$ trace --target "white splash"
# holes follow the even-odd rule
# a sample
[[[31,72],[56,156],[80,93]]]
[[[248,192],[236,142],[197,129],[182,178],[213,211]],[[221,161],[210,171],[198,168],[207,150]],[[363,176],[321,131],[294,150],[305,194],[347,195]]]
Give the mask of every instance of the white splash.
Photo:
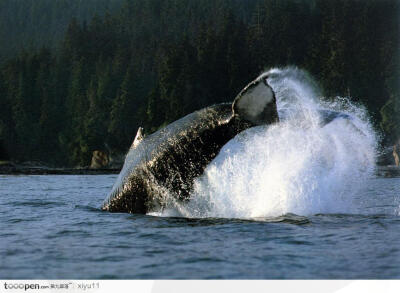
[[[268,72],[268,82],[276,93],[278,110],[282,121],[272,126],[261,126],[249,129],[238,135],[222,148],[221,152],[206,169],[204,175],[196,180],[190,201],[184,204],[173,203],[158,215],[167,216],[248,218],[261,217],[272,217],[290,213],[301,215],[310,215],[320,213],[347,213],[356,210],[354,199],[358,197],[363,187],[374,171],[376,142],[375,135],[363,109],[352,104],[347,99],[337,99],[334,103],[322,102],[317,85],[307,73],[295,68],[273,69]],[[323,127],[321,111],[340,111],[345,117],[337,118]]]

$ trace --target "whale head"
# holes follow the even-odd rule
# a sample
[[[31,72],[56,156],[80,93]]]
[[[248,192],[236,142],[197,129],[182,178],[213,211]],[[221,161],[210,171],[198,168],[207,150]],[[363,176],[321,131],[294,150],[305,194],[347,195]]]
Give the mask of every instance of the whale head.
[[[275,95],[271,86],[267,83],[268,76],[265,72],[256,79],[248,84],[236,97],[232,105],[233,114],[256,125],[269,124],[279,121]]]

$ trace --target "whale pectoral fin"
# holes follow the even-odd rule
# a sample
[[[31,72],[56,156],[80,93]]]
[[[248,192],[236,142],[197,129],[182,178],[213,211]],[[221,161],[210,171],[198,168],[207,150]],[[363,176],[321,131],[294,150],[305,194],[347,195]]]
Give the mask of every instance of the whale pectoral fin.
[[[348,115],[348,114],[341,112],[329,110],[319,110],[319,112],[321,119],[321,126],[324,126],[330,123],[334,120],[340,118],[350,120],[348,121],[352,120],[351,116]]]
[[[235,99],[232,106],[234,115],[237,115],[246,120],[256,125],[273,123],[278,121],[278,115],[275,95],[272,89],[267,82],[267,76],[262,75],[254,81],[247,85],[238,95]]]
[[[137,133],[133,142],[130,148],[132,149],[133,148],[137,147],[137,146],[144,138],[145,137],[143,133],[143,128],[141,127],[139,127]]]

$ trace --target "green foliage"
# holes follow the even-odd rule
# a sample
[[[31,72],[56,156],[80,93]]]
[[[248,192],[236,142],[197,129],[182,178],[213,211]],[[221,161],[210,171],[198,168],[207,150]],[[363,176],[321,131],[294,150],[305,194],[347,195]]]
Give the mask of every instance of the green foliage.
[[[40,160],[60,165],[88,165],[93,150],[103,150],[113,153],[124,153],[132,142],[138,127],[145,126],[145,132],[150,133],[191,112],[211,104],[232,101],[240,89],[267,67],[293,65],[307,69],[320,80],[327,96],[349,95],[366,106],[377,124],[394,140],[400,135],[397,125],[400,63],[398,18],[400,5],[397,0],[334,0],[181,0],[2,0],[0,4],[0,65],[0,157],[10,156],[14,160]],[[37,49],[47,43],[49,48]]]
[[[392,95],[385,105],[381,108],[380,112],[382,117],[382,120],[380,124],[382,128],[387,135],[387,137],[390,143],[397,143],[400,137],[400,115],[399,117],[400,109],[400,95]]]
[[[142,78],[137,72],[135,65],[131,64],[126,73],[118,93],[111,106],[110,118],[108,130],[110,137],[109,145],[114,149],[118,151],[125,151],[127,146],[130,146],[138,128],[143,125],[144,112],[143,89]]]
[[[53,49],[57,49],[64,36],[66,30],[73,17],[80,24],[86,21],[90,21],[95,15],[104,16],[107,12],[112,13],[117,12],[121,7],[124,0],[24,0],[0,0],[0,44],[0,64],[8,59],[16,56],[21,48],[30,49],[30,50],[40,48],[45,45]]]

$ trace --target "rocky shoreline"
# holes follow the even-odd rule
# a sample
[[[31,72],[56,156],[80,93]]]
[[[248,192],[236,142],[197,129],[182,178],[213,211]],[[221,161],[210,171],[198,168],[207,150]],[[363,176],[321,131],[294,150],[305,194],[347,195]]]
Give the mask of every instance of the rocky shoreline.
[[[119,174],[121,168],[73,168],[54,168],[42,165],[36,166],[29,164],[16,164],[12,162],[4,161],[0,163],[0,175],[90,175],[113,174]]]
[[[4,162],[0,162],[0,175],[92,175],[115,174],[119,174],[122,168],[100,168],[96,169],[92,168],[55,168],[44,166],[19,165],[10,162],[6,162],[2,161]],[[387,165],[383,166],[377,166],[376,171],[376,175],[380,177],[400,177],[400,168],[394,165]]]
[[[394,165],[388,165],[386,166],[377,166],[376,171],[376,175],[380,177],[400,177],[400,167],[398,167]]]

